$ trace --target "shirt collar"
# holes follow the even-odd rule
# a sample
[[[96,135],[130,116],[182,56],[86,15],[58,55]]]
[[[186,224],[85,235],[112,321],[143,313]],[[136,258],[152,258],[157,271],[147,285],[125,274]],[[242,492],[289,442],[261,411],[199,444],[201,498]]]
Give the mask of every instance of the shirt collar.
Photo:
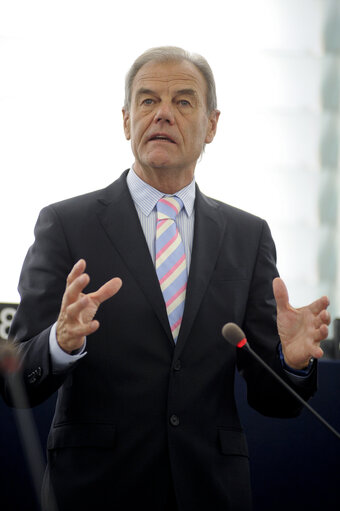
[[[166,195],[151,186],[138,177],[132,167],[127,174],[127,184],[133,200],[139,207],[147,217],[155,207],[159,199],[165,195]],[[193,179],[191,183],[174,194],[171,194],[178,196],[182,201],[186,212],[188,216],[191,216],[194,208],[195,194],[195,179]]]

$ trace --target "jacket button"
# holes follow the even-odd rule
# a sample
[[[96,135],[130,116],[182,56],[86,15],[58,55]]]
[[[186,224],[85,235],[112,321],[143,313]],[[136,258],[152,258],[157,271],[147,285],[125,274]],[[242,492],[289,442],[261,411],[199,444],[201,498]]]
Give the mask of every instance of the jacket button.
[[[181,362],[178,358],[174,364],[173,368],[175,371],[179,371],[181,368]]]
[[[177,415],[173,414],[172,416],[171,414],[170,420],[170,424],[173,426],[178,426],[179,424],[179,419]]]
[[[41,377],[42,373],[42,369],[39,365],[37,368],[27,375],[28,382],[31,384],[36,383]]]

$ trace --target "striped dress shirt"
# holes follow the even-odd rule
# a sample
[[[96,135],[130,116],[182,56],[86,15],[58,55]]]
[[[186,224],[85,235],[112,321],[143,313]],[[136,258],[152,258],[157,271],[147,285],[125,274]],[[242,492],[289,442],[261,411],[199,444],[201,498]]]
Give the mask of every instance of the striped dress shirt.
[[[152,259],[155,265],[155,244],[156,234],[157,214],[156,205],[159,199],[165,195],[167,195],[154,188],[146,183],[138,177],[131,167],[127,176],[127,184],[136,208]],[[189,273],[193,240],[194,228],[194,224],[195,180],[193,179],[191,183],[181,190],[177,191],[176,194],[182,201],[184,206],[176,218],[177,226],[183,242],[186,255],[187,269]]]

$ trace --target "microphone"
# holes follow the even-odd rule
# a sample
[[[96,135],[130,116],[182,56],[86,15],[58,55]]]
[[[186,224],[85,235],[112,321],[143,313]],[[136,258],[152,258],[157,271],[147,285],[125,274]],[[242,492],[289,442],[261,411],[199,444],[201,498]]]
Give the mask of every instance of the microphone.
[[[20,368],[20,362],[18,354],[18,349],[17,345],[13,342],[9,340],[4,339],[0,337],[0,373],[11,374],[16,373]]]
[[[283,385],[298,401],[317,417],[318,420],[323,424],[340,440],[340,434],[322,417],[289,385],[249,346],[245,334],[239,326],[234,323],[226,323],[222,329],[222,335],[229,343],[238,348],[247,350],[265,369],[271,373],[273,377]]]

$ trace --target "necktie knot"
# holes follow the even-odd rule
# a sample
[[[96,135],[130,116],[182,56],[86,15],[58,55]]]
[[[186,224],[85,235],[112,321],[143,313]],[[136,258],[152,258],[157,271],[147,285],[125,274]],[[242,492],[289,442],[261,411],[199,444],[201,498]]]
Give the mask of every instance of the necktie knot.
[[[183,206],[183,202],[179,197],[175,196],[166,196],[158,200],[157,205],[158,220],[169,218],[175,220],[178,214]]]

